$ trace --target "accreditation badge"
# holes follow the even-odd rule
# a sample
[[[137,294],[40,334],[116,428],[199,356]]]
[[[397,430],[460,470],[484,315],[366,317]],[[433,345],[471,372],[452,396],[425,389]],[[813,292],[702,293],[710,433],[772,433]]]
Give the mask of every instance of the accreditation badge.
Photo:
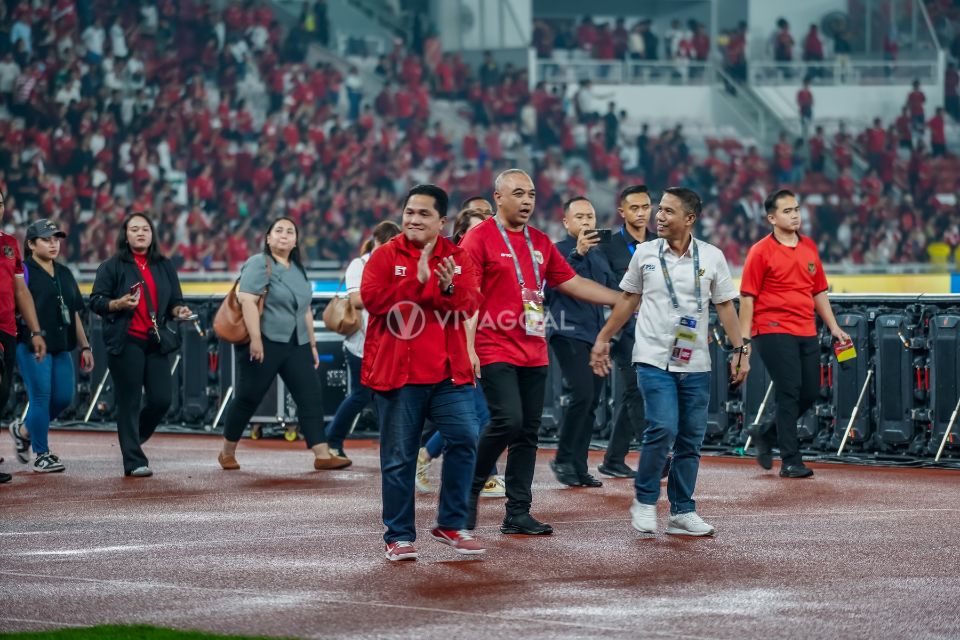
[[[521,291],[524,313],[524,323],[526,335],[541,337],[546,337],[545,309],[544,304],[544,293],[540,290],[523,287]]]
[[[690,362],[697,339],[697,319],[692,316],[681,316],[677,321],[675,325],[675,338],[671,354],[671,361],[682,364],[686,364]]]

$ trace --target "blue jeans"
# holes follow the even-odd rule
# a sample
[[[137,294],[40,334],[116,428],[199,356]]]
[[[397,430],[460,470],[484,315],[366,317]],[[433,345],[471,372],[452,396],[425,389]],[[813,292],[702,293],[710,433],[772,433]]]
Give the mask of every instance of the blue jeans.
[[[705,435],[710,388],[710,372],[694,373],[668,372],[653,366],[641,364],[637,367],[638,385],[643,396],[647,426],[643,434],[640,462],[635,480],[636,500],[644,505],[654,505],[659,500],[661,473],[669,453],[673,448],[673,458],[668,477],[667,493],[673,515],[695,511],[695,502],[692,498],[698,473],[701,446]]]
[[[326,437],[329,447],[333,449],[343,450],[344,441],[356,418],[373,399],[373,391],[360,383],[360,378],[362,359],[345,350],[345,355],[351,382],[351,393],[341,403],[326,430]]]
[[[18,343],[16,352],[19,371],[26,387],[30,404],[26,417],[25,424],[31,438],[33,452],[38,455],[49,451],[48,436],[50,422],[72,403],[75,386],[74,370],[71,352],[66,351],[47,355],[38,363],[29,344]]]
[[[481,387],[478,384],[474,389],[473,395],[475,414],[477,418],[476,424],[478,436],[482,433],[490,421],[490,413]],[[428,440],[424,446],[431,459],[439,458],[443,451],[443,439],[438,429]],[[489,475],[497,475],[497,467],[494,465]]]
[[[415,507],[415,482],[416,462],[424,420],[429,417],[436,425],[446,444],[441,479],[437,524],[439,528],[461,530],[466,526],[468,501],[475,466],[478,436],[475,426],[474,402],[471,385],[454,385],[448,380],[436,384],[424,385],[409,385],[386,392],[374,392],[379,416],[383,514],[383,520],[387,529],[383,539],[388,543],[404,540],[413,542],[416,538]]]

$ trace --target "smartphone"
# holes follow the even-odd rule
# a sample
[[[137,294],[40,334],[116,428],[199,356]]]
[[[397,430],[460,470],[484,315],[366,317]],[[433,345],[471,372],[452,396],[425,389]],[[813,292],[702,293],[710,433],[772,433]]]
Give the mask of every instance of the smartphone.
[[[131,295],[135,296],[139,294],[143,285],[139,282],[131,286],[129,290],[129,295]]]
[[[611,229],[595,229],[593,234],[599,236],[599,244],[603,244],[611,242],[612,233]]]

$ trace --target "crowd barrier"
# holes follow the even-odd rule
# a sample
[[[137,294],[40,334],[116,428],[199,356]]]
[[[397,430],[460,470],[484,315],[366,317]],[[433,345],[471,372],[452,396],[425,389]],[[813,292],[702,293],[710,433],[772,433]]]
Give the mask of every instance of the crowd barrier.
[[[797,425],[804,454],[853,460],[880,459],[903,460],[960,459],[960,425],[956,424],[960,395],[960,296],[905,295],[880,297],[837,295],[830,297],[839,323],[854,341],[859,357],[841,366],[834,356],[829,333],[821,327],[820,393],[815,406]],[[222,433],[223,415],[235,389],[235,347],[219,341],[210,326],[221,299],[208,296],[189,296],[189,304],[198,314],[204,336],[188,323],[180,325],[184,348],[170,360],[175,382],[174,396],[163,430]],[[710,345],[714,371],[704,449],[742,453],[752,426],[772,423],[775,403],[768,375],[759,356],[751,358],[751,373],[741,389],[729,389],[727,362],[730,345],[716,318],[712,316]],[[97,365],[89,375],[78,371],[76,398],[54,426],[109,429],[114,428],[114,399],[99,317],[89,313],[86,324]],[[318,321],[316,333],[320,356],[319,376],[323,390],[321,401],[328,421],[351,389],[340,336],[325,330]],[[290,440],[298,438],[296,406],[279,379],[264,399],[251,422],[250,436],[284,435]],[[541,438],[544,443],[554,441],[568,401],[568,392],[558,366],[550,364]],[[616,399],[614,393],[616,370],[605,388],[594,431],[594,444],[601,447],[609,435]],[[22,382],[15,377],[13,391],[4,412],[6,419],[23,413],[27,399]],[[377,424],[370,407],[355,422],[353,435],[376,436]],[[314,299],[314,316],[319,319],[328,295]]]

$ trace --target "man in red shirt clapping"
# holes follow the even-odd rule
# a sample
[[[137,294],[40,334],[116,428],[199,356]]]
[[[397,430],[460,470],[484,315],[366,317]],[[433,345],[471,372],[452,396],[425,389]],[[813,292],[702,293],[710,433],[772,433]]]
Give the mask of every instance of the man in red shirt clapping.
[[[848,342],[851,338],[837,325],[827,294],[828,285],[816,245],[810,238],[800,235],[801,218],[798,199],[791,191],[783,189],[768,196],[764,204],[768,221],[773,227],[773,232],[750,248],[742,275],[739,318],[742,336],[752,336],[763,362],[775,385],[776,415],[776,433],[782,461],[780,477],[799,478],[812,476],[814,472],[803,464],[797,437],[797,420],[813,405],[819,390],[819,350],[815,314],[819,315],[837,341]],[[765,469],[772,468],[771,444],[766,433],[754,435],[758,453],[757,462]],[[743,338],[743,344],[749,344],[749,338]]]
[[[415,471],[424,419],[429,417],[442,435],[445,445],[437,524],[430,535],[463,555],[483,555],[485,548],[464,531],[468,515],[468,499],[476,460],[477,440],[474,415],[474,375],[466,344],[465,321],[477,311],[481,297],[475,263],[467,253],[439,234],[446,221],[448,195],[436,185],[418,185],[409,191],[403,209],[402,234],[375,250],[365,267],[360,288],[361,299],[369,315],[361,377],[362,385],[375,390],[380,426],[385,556],[392,561],[417,559],[414,492]]]
[[[544,288],[547,284],[555,291],[582,301],[613,306],[619,297],[617,292],[576,274],[546,234],[528,225],[536,203],[536,192],[531,178],[521,169],[507,169],[495,179],[496,215],[477,225],[462,239],[461,246],[476,260],[484,296],[475,325],[468,334],[471,361],[481,382],[491,415],[491,421],[480,440],[470,502],[467,529],[476,525],[476,503],[490,469],[503,451],[509,449],[505,471],[506,513],[500,532],[507,534],[543,535],[552,533],[552,527],[531,517],[532,487],[547,375],[548,355],[545,336],[547,322],[560,323],[563,319],[547,318],[544,308]]]

